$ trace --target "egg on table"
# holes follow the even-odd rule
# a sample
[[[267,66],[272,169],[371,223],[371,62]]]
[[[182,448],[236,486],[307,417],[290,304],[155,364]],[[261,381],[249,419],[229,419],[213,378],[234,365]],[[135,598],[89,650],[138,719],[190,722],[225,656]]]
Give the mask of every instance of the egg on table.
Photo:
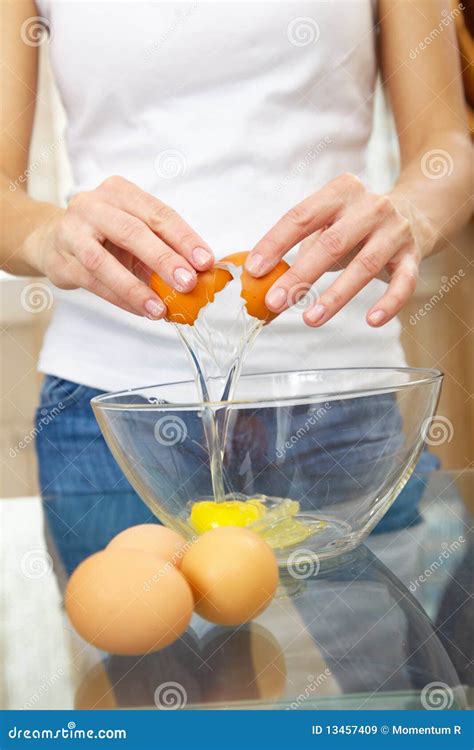
[[[177,639],[187,629],[193,610],[193,596],[189,585],[181,573],[166,560],[160,560],[154,553],[117,547],[93,554],[77,567],[70,578],[66,589],[65,602],[66,611],[73,626],[84,639],[98,648],[111,653],[126,655],[138,655],[162,649]]]
[[[108,550],[123,549],[133,549],[150,552],[158,556],[160,559],[168,561],[177,567],[180,566],[187,544],[186,539],[168,527],[157,524],[141,524],[127,528],[114,537],[109,543],[107,547]]]
[[[191,587],[195,603],[195,611],[204,618],[217,624],[230,625],[240,625],[257,617],[270,603],[276,591],[279,579],[278,566],[274,553],[266,542],[248,529],[229,526],[214,529],[205,533],[194,542],[184,556],[181,569]]]

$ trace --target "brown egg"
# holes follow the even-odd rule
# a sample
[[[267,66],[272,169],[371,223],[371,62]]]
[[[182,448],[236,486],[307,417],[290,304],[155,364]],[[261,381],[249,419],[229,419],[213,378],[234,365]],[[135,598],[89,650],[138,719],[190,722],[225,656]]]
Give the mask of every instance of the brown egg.
[[[177,323],[193,325],[201,309],[210,302],[214,301],[215,294],[222,290],[228,282],[232,280],[232,275],[227,270],[215,267],[211,269],[197,274],[197,282],[195,288],[187,293],[179,292],[169,285],[157,274],[153,273],[150,280],[150,286],[160,297],[167,306],[166,320]]]
[[[66,610],[73,626],[82,637],[93,645],[110,653],[129,655],[137,655],[164,648],[178,638],[187,628],[193,609],[193,598],[189,585],[181,574],[173,565],[151,553],[128,549],[116,548],[94,554],[82,562],[73,573],[68,583],[65,598]]]
[[[195,611],[204,618],[214,623],[228,625],[238,625],[252,620],[269,605],[278,585],[278,566],[274,553],[264,540],[247,529],[228,526],[211,530],[201,535],[185,554],[181,569],[191,587],[195,602]]]
[[[242,289],[241,296],[246,302],[246,307],[250,315],[267,323],[274,319],[278,314],[271,311],[265,305],[265,297],[267,293],[276,280],[286,272],[290,267],[286,261],[281,260],[274,269],[264,276],[259,278],[252,277],[243,267],[240,279]],[[239,266],[243,266],[249,253],[247,252],[241,252],[226,256],[218,262],[220,263],[227,263]]]
[[[156,524],[140,524],[124,530],[114,537],[108,545],[106,549],[133,549],[150,552],[158,556],[160,559],[168,561],[179,568],[187,546],[186,540],[176,532],[164,526]]]

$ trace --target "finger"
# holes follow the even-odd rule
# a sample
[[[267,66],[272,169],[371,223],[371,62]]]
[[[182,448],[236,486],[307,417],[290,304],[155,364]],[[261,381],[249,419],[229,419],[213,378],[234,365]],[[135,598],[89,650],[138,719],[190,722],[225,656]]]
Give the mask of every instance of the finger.
[[[60,274],[60,288],[65,289],[72,289],[83,288],[92,292],[96,295],[117,306],[133,314],[139,314],[110,289],[103,285],[88,272],[83,267],[79,262],[76,257],[66,252],[58,255],[56,262],[56,267]]]
[[[296,260],[300,259],[309,253],[312,253],[316,241],[324,230],[328,227],[326,226],[314,232],[314,233],[300,243],[296,255]]]
[[[97,288],[100,296],[102,296],[103,287],[119,297],[130,308],[137,314],[158,319],[163,318],[166,312],[166,307],[157,295],[145,284],[129,271],[98,242],[92,239],[86,238],[76,244],[75,256],[88,274],[88,288],[91,287],[90,277],[95,278],[93,292]]]
[[[153,271],[144,263],[135,256],[127,251],[115,245],[111,241],[106,241],[102,244],[109,253],[114,257],[129,271],[148,286],[150,285],[150,281]]]
[[[251,251],[244,267],[253,275],[257,277],[264,275],[270,271],[292,247],[332,220],[342,205],[342,199],[326,187],[300,203],[285,214],[264,236]]]
[[[97,238],[100,242],[107,240],[131,253],[153,269],[170,285],[182,292],[191,291],[194,287],[197,279],[195,269],[182,257],[176,253],[150,230],[140,219],[108,204],[99,202],[95,195],[93,200],[90,195],[86,194],[75,199],[75,205],[84,220],[96,230]]]
[[[313,326],[319,326],[326,322],[332,317],[372,280],[380,274],[387,264],[406,243],[408,239],[395,230],[390,231],[384,228],[374,233],[343,272],[338,276],[336,280],[304,314],[304,319],[307,324]]]
[[[122,177],[113,177],[107,178],[98,189],[107,199],[115,207],[132,214],[143,222],[169,246],[186,259],[195,269],[200,271],[208,269],[213,265],[214,257],[209,247],[203,240],[177,212],[169,206]]]
[[[254,276],[262,276],[272,269],[285,253],[295,245],[326,224],[332,223],[338,214],[346,207],[365,193],[365,187],[357,177],[351,174],[343,174],[331,181],[323,188],[290,210],[260,241],[251,252],[246,263],[247,270]]]
[[[412,256],[406,256],[399,264],[394,271],[386,292],[378,302],[372,307],[367,316],[367,321],[371,326],[376,327],[382,326],[396,316],[404,306],[414,292],[416,288],[418,277],[418,264]]]
[[[280,312],[294,301],[293,289],[295,284],[306,282],[309,286],[319,279],[324,273],[333,269],[377,227],[389,217],[393,211],[390,200],[384,196],[367,196],[345,212],[339,220],[318,235],[311,249],[299,254],[291,269],[281,276],[269,291],[264,301],[270,310]],[[373,254],[370,249],[367,263]]]
[[[96,277],[89,275],[84,281],[84,283],[81,283],[81,287],[91,292],[95,295],[116,306],[128,312],[141,317],[144,316],[142,312],[139,313],[129,305],[118,295],[97,279]],[[156,318],[147,313],[146,317]]]

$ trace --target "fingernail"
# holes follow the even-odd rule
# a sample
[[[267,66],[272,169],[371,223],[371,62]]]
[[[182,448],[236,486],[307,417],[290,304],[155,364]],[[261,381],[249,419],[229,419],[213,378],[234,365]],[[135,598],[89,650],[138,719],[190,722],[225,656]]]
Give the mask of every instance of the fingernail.
[[[174,277],[178,291],[183,291],[188,288],[191,283],[194,279],[195,275],[188,270],[184,268],[177,268],[174,273]]]
[[[378,325],[378,324],[382,323],[386,316],[385,312],[381,310],[377,310],[373,312],[368,316],[368,318],[369,322],[374,325]]]
[[[326,312],[326,306],[319,304],[317,304],[308,311],[305,316],[311,323],[317,323],[323,317]]]
[[[262,272],[264,265],[264,260],[262,256],[258,253],[250,256],[246,261],[245,266],[246,270],[252,273],[256,274]]]
[[[266,297],[266,302],[268,306],[275,309],[279,309],[283,306],[286,301],[287,297],[286,291],[281,287],[270,290]]]
[[[194,262],[199,266],[203,266],[207,264],[211,261],[213,257],[210,251],[202,247],[198,247],[193,250],[192,254]]]
[[[155,299],[150,299],[145,302],[144,307],[149,316],[153,319],[160,319],[163,315],[165,311],[165,306],[161,303]]]

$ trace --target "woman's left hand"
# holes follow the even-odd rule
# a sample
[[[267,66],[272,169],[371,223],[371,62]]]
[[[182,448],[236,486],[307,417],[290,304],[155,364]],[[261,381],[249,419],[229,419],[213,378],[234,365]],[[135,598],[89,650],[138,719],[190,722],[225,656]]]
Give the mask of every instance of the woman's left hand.
[[[386,278],[389,282],[386,292],[367,313],[367,322],[373,326],[381,326],[398,314],[416,288],[419,264],[424,255],[425,219],[418,211],[407,210],[395,196],[371,194],[358,178],[351,174],[343,174],[293,208],[259,241],[247,259],[246,268],[254,276],[262,276],[272,269],[290,249],[303,240],[295,263],[269,290],[265,302],[270,311],[281,312],[299,300],[324,273],[346,267],[330,287],[305,310],[303,317],[307,325],[315,327],[324,324],[373,279],[377,277]]]

